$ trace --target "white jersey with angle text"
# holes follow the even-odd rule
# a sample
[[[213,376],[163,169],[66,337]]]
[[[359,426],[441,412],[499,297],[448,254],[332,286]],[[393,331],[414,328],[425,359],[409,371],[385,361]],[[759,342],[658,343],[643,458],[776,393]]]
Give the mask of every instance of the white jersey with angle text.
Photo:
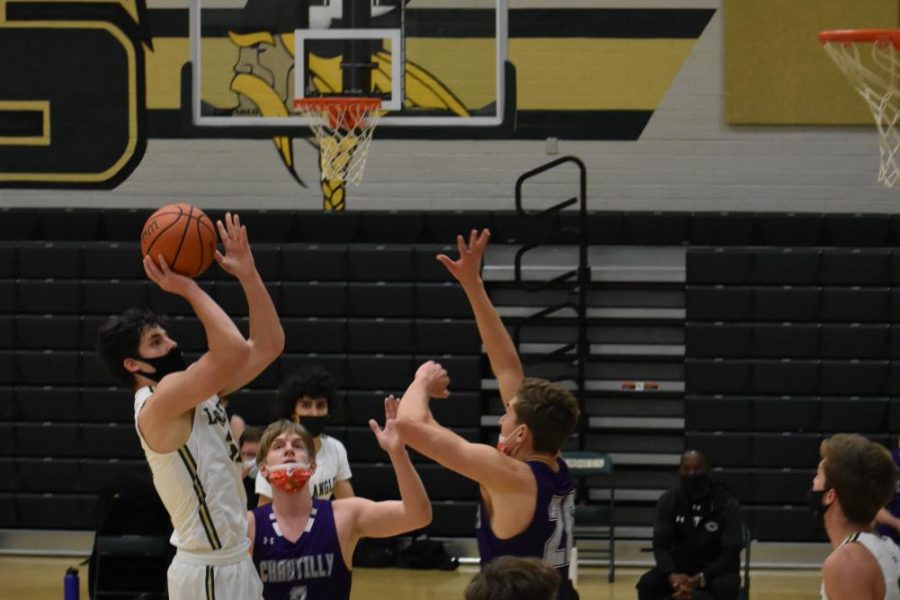
[[[321,446],[315,457],[316,469],[308,483],[313,498],[327,500],[332,498],[334,487],[337,481],[349,480],[352,476],[346,450],[342,442],[323,433],[320,437]],[[255,485],[255,492],[272,499],[272,487],[261,474],[257,474]]]
[[[209,398],[194,409],[192,429],[186,444],[174,452],[161,454],[149,448],[137,426],[139,412],[153,392],[149,387],[143,387],[135,392],[135,423],[143,450],[152,472],[155,487],[170,516],[174,529],[170,542],[178,549],[190,551],[203,551],[229,549],[247,543],[247,528],[246,493],[241,479],[242,465],[240,452],[234,441],[227,415],[217,396]]]
[[[877,534],[862,532],[857,532],[847,537],[840,546],[850,543],[858,543],[865,547],[876,559],[881,569],[885,583],[885,591],[884,600],[900,600],[900,548],[891,539]],[[822,582],[821,595],[823,600],[829,600]]]

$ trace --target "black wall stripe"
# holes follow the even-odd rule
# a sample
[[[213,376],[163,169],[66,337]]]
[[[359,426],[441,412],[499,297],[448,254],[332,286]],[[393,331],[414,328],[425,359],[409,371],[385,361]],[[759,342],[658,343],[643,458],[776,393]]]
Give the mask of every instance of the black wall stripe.
[[[27,136],[32,137],[41,136],[43,132],[43,115],[41,111],[35,110],[16,110],[12,111],[0,110],[0,137],[5,136]]]
[[[516,117],[516,130],[499,135],[495,128],[462,127],[424,128],[377,127],[374,134],[375,142],[380,139],[543,139],[550,136],[562,139],[619,140],[637,140],[654,112],[649,110],[561,110],[557,111],[518,111]],[[178,110],[150,110],[148,114],[148,133],[151,138],[184,139],[270,139],[277,134],[302,137],[306,134],[301,131],[299,136],[297,128],[277,128],[197,127]]]
[[[698,38],[714,13],[715,9],[518,9],[509,11],[509,25],[510,37],[662,38]],[[494,12],[489,10],[420,9],[407,11],[407,35],[418,37],[490,37],[495,35]],[[149,30],[154,37],[185,37],[189,36],[188,13],[187,9],[154,9],[149,11]],[[241,10],[206,10],[203,16],[204,36],[225,37],[229,31],[240,28]],[[380,26],[391,27],[390,23],[374,24]]]

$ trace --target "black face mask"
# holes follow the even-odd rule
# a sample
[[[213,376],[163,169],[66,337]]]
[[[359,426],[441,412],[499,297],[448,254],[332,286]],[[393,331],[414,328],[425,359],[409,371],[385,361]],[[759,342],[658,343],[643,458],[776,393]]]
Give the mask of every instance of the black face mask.
[[[179,348],[176,346],[167,354],[153,359],[147,358],[139,358],[138,360],[145,362],[154,368],[156,372],[138,371],[138,372],[158,383],[167,375],[175,372],[184,371],[187,367],[185,361]]]
[[[823,505],[822,500],[828,489],[822,490],[811,490],[807,494],[808,508],[813,517],[820,528],[824,528],[824,521],[825,513],[831,505]]]
[[[685,493],[689,498],[696,499],[706,496],[710,491],[709,479],[708,474],[704,473],[698,473],[700,474],[686,475],[681,476],[681,486]]]
[[[298,419],[299,424],[303,426],[313,438],[321,436],[324,431],[326,422],[329,416],[300,416]]]

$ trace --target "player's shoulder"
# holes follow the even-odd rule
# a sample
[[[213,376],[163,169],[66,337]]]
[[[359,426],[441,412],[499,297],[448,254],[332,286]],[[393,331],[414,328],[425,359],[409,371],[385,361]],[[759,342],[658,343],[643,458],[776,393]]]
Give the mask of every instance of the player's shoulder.
[[[141,405],[152,395],[154,390],[149,386],[143,386],[134,390],[134,397],[136,406]]]
[[[857,589],[855,590],[869,589],[876,580],[882,577],[881,569],[876,556],[863,545],[859,543],[846,543],[833,551],[825,560],[822,567],[823,580],[827,590],[835,587],[847,590]]]
[[[362,511],[375,504],[376,501],[357,496],[343,498],[330,500],[321,500],[321,502],[326,502],[330,506],[336,525],[340,525],[348,519],[353,519]]]
[[[481,475],[475,479],[490,496],[512,494],[536,494],[539,488],[548,486],[555,487],[554,481],[546,476],[539,476],[538,472],[531,463],[507,455],[500,452],[488,445],[471,442],[465,442],[477,449],[477,454],[473,454],[470,458],[479,468]]]

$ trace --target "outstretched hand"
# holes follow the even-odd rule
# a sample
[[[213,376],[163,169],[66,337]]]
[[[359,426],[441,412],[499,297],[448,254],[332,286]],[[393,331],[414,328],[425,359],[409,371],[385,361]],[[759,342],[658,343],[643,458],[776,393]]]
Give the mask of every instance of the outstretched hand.
[[[143,267],[146,274],[151,281],[167,292],[183,296],[193,287],[197,286],[196,282],[190,278],[173,271],[169,266],[165,258],[162,254],[158,255],[155,261],[148,253],[143,260]]]
[[[256,271],[254,260],[250,248],[246,227],[240,223],[239,215],[227,212],[224,221],[216,221],[220,239],[225,250],[224,254],[216,250],[214,257],[221,268],[238,279],[252,275]]]
[[[434,398],[447,398],[451,394],[448,388],[450,381],[449,375],[446,370],[438,363],[434,361],[428,361],[420,366],[415,375],[415,379],[421,381],[425,384],[429,397]]]
[[[491,235],[489,229],[483,229],[480,233],[473,229],[469,235],[468,245],[462,235],[457,235],[457,244],[459,255],[458,260],[453,260],[444,254],[440,254],[436,257],[459,282],[464,286],[477,283],[480,278],[480,271],[484,253]]]
[[[385,413],[385,423],[383,428],[379,427],[378,423],[373,419],[369,419],[369,425],[375,436],[380,447],[389,454],[397,452],[404,448],[404,444],[395,426],[399,401],[395,396],[391,395],[384,399]]]

